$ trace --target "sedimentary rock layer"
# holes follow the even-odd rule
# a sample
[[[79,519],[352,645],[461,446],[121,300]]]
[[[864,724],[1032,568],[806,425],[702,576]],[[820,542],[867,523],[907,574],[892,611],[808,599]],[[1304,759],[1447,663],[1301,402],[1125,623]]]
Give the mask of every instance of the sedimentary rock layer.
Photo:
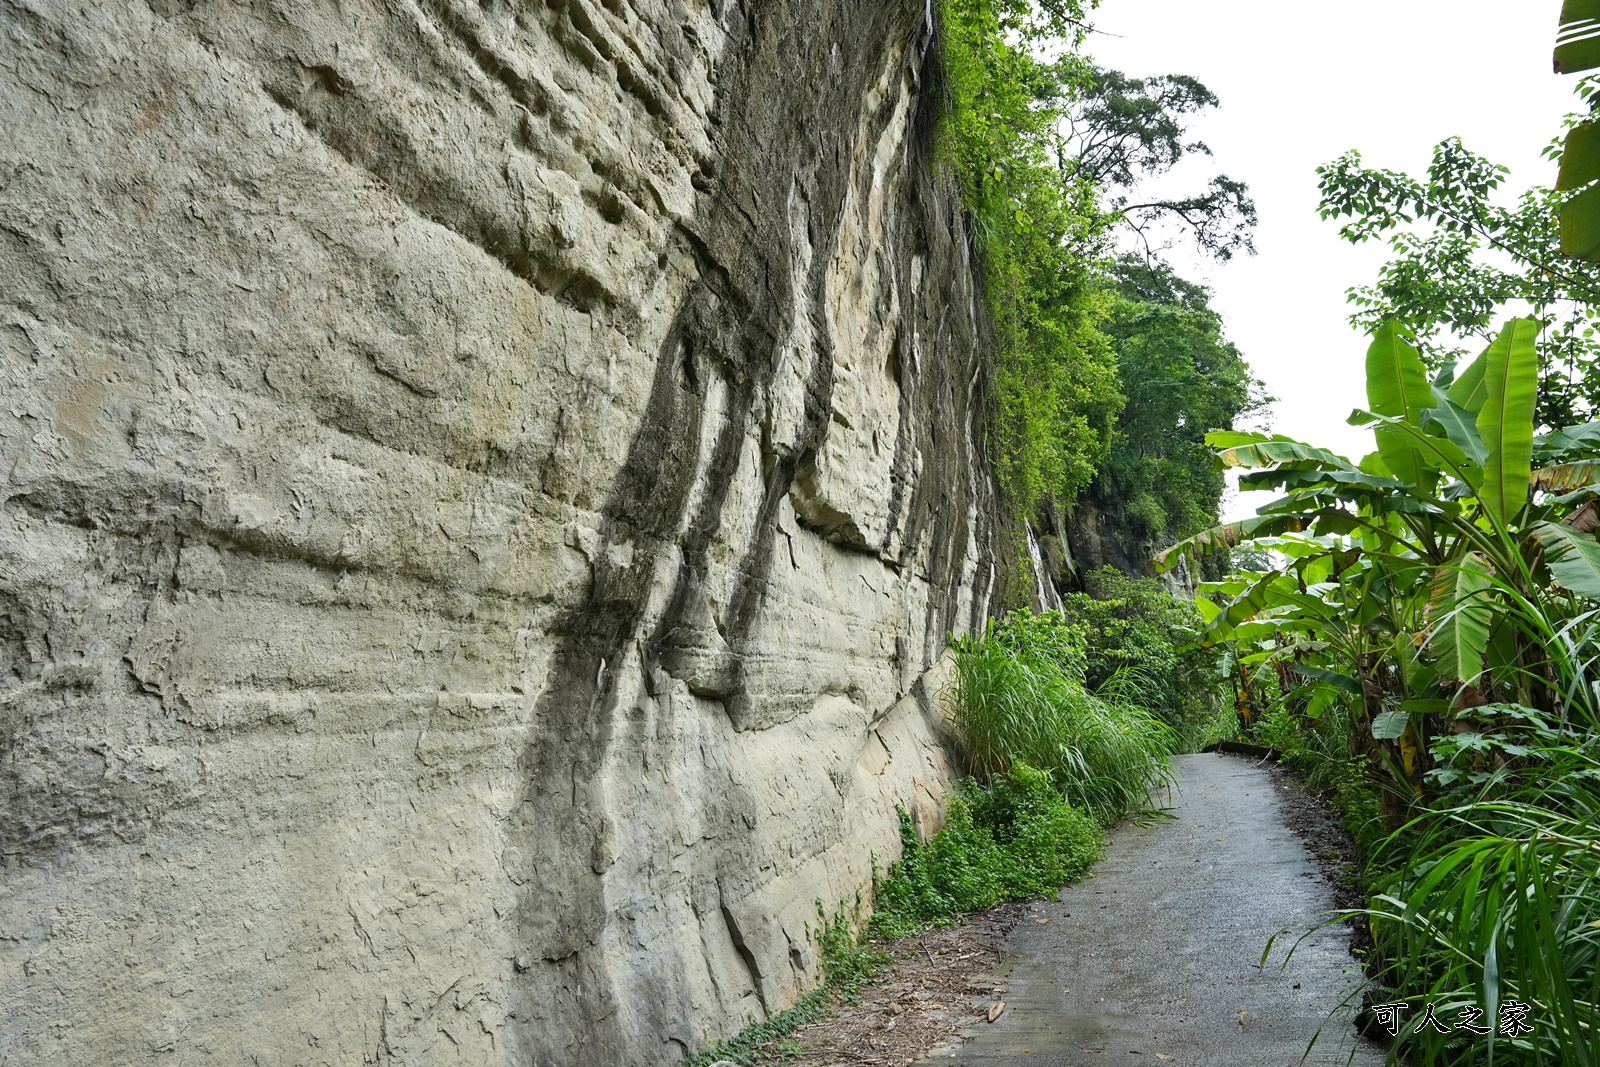
[[[940,651],[987,614],[993,558],[993,483],[975,436],[979,322],[959,212],[929,161],[937,61],[928,6],[899,0],[551,0],[151,0],[147,3],[0,0],[0,462],[0,1064],[669,1064],[704,1038],[780,1008],[817,979],[816,901],[850,900],[897,847],[897,803],[927,826],[951,774],[939,725]]]

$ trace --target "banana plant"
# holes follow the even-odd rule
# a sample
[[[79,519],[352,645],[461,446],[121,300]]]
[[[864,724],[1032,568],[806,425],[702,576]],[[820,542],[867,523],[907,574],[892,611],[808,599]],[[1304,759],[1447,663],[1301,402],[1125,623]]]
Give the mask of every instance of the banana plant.
[[[1368,406],[1353,413],[1350,422],[1372,428],[1376,450],[1357,462],[1285,436],[1234,432],[1208,435],[1222,465],[1241,469],[1240,489],[1282,492],[1252,518],[1198,534],[1157,556],[1157,566],[1248,545],[1275,562],[1265,571],[1243,574],[1201,587],[1202,644],[1229,644],[1240,667],[1270,665],[1303,682],[1283,695],[1311,712],[1339,699],[1360,712],[1352,748],[1387,770],[1393,790],[1385,802],[1396,812],[1424,789],[1429,742],[1463,710],[1507,700],[1558,716],[1596,716],[1596,695],[1583,683],[1590,650],[1568,624],[1600,596],[1600,422],[1537,432],[1537,319],[1509,320],[1486,350],[1457,374],[1449,365],[1431,376],[1404,326],[1392,321],[1374,332],[1366,359]]]
[[[1573,127],[1567,135],[1561,155],[1556,190],[1574,194],[1563,203],[1560,214],[1560,242],[1563,255],[1600,263],[1600,123],[1589,121]],[[1556,73],[1575,73],[1600,67],[1600,0],[1564,0],[1553,61]]]

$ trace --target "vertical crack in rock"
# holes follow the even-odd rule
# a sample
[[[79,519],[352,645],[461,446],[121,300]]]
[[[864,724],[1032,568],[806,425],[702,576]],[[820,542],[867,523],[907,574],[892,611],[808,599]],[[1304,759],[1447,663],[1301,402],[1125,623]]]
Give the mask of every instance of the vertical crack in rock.
[[[719,907],[730,938],[746,969],[756,997],[759,1001],[763,1012],[771,1014],[773,1006],[769,1005],[759,964],[756,957],[747,944],[745,936],[728,905],[724,900]]]

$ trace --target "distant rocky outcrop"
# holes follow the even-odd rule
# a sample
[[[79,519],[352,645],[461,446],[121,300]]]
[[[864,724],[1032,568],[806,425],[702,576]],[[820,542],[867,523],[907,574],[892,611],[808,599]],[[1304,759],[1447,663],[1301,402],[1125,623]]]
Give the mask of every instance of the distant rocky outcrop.
[[[928,6],[918,0],[551,0],[115,0],[0,3],[0,460],[0,1064],[327,1064],[664,1065],[817,982],[816,903],[851,898],[898,848],[896,804],[929,826],[952,773],[940,728],[939,665],[947,635],[982,624],[995,586],[995,485],[977,436],[981,321],[961,211],[929,162],[938,64]]]

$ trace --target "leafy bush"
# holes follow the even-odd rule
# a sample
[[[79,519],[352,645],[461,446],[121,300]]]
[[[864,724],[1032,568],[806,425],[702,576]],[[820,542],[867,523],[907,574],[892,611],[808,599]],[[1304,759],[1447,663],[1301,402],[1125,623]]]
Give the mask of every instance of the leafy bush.
[[[1001,623],[991,626],[986,639],[1011,656],[1034,657],[1049,661],[1068,678],[1082,680],[1087,678],[1090,662],[1090,630],[1077,619],[1069,619],[1060,611],[1037,613],[1028,610],[1011,612]]]
[[[1191,749],[1205,743],[1220,705],[1213,653],[1191,648],[1202,624],[1192,601],[1178,599],[1159,579],[1131,578],[1108,566],[1085,576],[1086,592],[1062,597],[1071,624],[1082,631],[1086,652],[1084,683],[1091,690],[1128,689],[1130,685],[1138,692],[1138,702],[1155,711]]]
[[[1083,661],[1079,633],[1057,613],[1015,612],[977,638],[969,635],[953,644],[958,673],[950,697],[951,717],[970,769],[984,777],[1003,774],[1021,762],[1046,772],[1066,799],[1105,823],[1145,805],[1148,789],[1168,776],[1168,758],[1179,743],[1174,731],[1146,708],[1127,700],[1128,693],[1088,692],[1079,665]]]
[[[1299,772],[1311,788],[1320,790],[1334,787],[1338,779],[1346,774],[1350,765],[1364,762],[1350,756],[1348,742],[1349,725],[1345,716],[1333,708],[1317,719],[1310,719],[1279,703],[1258,721],[1248,735],[1251,741],[1280,749],[1283,753],[1281,762]]]
[[[987,786],[969,778],[949,803],[946,826],[925,844],[919,841],[908,814],[900,808],[903,855],[874,886],[874,914],[868,931],[875,937],[900,937],[959,914],[1009,900],[1031,899],[1053,895],[1062,885],[1077,879],[1100,854],[1103,833],[1091,818],[1062,799],[1049,774],[1018,761],[1005,774],[993,776]]]

